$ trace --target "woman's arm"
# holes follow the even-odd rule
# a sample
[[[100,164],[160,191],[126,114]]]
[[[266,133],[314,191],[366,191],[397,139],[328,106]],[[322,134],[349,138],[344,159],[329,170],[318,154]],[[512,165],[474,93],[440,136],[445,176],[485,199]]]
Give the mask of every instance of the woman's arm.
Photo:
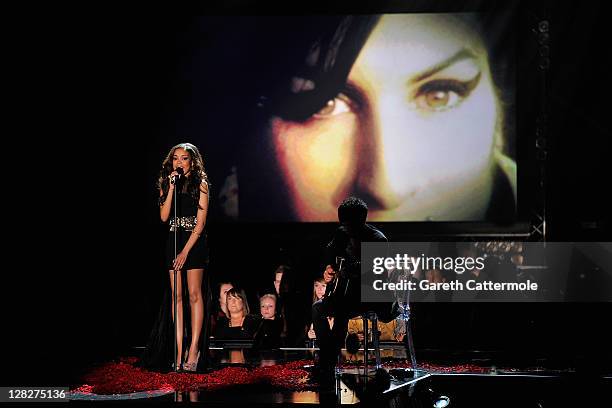
[[[171,206],[173,197],[174,187],[175,187],[173,183],[169,183],[169,188],[168,193],[164,202],[160,207],[160,217],[163,222],[167,222],[170,216]],[[160,197],[163,197],[163,189],[160,188]]]
[[[208,185],[203,182],[200,187],[199,207],[196,215],[197,223],[183,249],[178,255],[174,263],[174,268],[180,270],[183,266],[190,251],[200,237],[204,229],[208,207]]]

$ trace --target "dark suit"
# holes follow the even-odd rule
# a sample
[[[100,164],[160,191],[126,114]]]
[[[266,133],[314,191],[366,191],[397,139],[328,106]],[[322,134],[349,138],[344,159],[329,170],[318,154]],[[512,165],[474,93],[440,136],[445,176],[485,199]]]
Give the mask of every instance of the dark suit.
[[[313,324],[320,350],[320,366],[322,370],[329,370],[333,369],[345,340],[347,332],[347,324],[349,319],[361,313],[360,290],[360,277],[361,271],[360,258],[361,242],[387,242],[387,239],[383,233],[371,225],[365,224],[352,231],[343,226],[337,229],[332,239],[327,246],[326,257],[326,265],[332,265],[337,272],[336,258],[341,256],[344,260],[342,264],[342,275],[351,279],[347,289],[338,290],[331,296],[314,303],[312,309]],[[330,329],[327,316],[334,316],[334,328]]]

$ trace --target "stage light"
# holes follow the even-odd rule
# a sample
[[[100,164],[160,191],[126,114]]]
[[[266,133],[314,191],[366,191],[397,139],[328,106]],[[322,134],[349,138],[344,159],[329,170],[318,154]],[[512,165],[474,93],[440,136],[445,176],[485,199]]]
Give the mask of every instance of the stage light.
[[[432,407],[437,408],[444,408],[450,405],[450,398],[444,395],[441,395],[433,391],[432,387],[428,387],[427,391],[429,392],[429,396],[430,400],[432,403]]]
[[[450,405],[450,400],[447,396],[443,396],[443,395],[439,397],[438,398],[438,399],[434,401],[433,406],[435,408],[444,408]]]

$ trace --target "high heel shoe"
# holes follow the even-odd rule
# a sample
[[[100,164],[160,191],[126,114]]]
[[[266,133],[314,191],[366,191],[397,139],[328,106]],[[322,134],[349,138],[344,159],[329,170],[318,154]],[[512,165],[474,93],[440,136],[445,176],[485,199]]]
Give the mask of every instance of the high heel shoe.
[[[195,362],[189,363],[190,362],[185,362],[183,365],[183,370],[189,372],[196,372],[200,356],[200,351],[198,351],[197,357]]]
[[[176,371],[182,371],[183,369],[184,364],[180,363],[182,364],[179,364],[178,369]],[[172,363],[171,366],[171,371],[175,371],[175,365],[177,363]]]

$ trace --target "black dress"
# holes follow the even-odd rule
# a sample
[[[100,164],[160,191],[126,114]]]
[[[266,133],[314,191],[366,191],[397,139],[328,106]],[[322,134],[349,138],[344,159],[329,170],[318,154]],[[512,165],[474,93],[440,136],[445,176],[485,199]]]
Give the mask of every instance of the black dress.
[[[185,192],[177,193],[178,206],[177,211],[178,222],[174,221],[174,200],[171,210],[170,229],[176,230],[169,232],[166,248],[166,263],[164,277],[166,285],[157,317],[148,339],[146,347],[137,364],[139,366],[152,370],[164,372],[171,370],[174,359],[174,325],[172,317],[172,295],[167,271],[172,270],[172,263],[175,257],[174,238],[176,232],[177,240],[177,253],[181,251],[189,238],[196,221],[197,201]],[[187,256],[186,262],[181,272],[183,308],[183,350],[182,355],[184,359],[191,342],[191,319],[188,287],[187,282],[187,270],[194,269],[206,268],[208,264],[208,249],[206,243],[206,235],[204,231],[197,240]],[[212,304],[212,297],[207,273],[202,282],[202,290],[205,314],[199,347],[202,355],[198,363],[197,371],[204,368],[210,332],[210,312]]]
[[[166,246],[166,266],[168,270],[172,270],[172,265],[175,258],[175,235],[176,237],[176,255],[182,250],[190,237],[197,221],[196,217],[198,208],[198,202],[190,195],[184,192],[182,192],[177,195],[177,220],[175,220],[174,213],[174,201],[173,199],[169,221],[170,229]],[[188,254],[183,270],[198,269],[205,268],[208,264],[209,253],[206,241],[206,231],[204,230]]]

